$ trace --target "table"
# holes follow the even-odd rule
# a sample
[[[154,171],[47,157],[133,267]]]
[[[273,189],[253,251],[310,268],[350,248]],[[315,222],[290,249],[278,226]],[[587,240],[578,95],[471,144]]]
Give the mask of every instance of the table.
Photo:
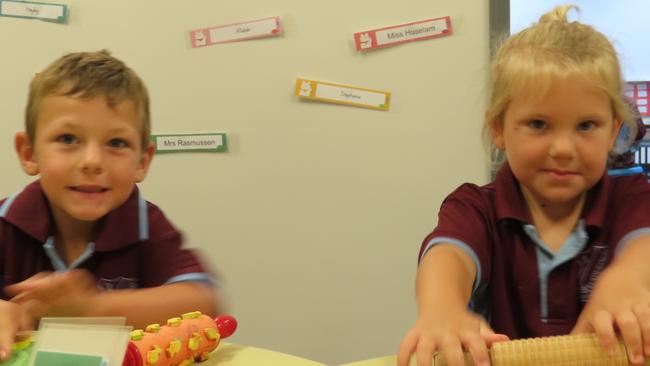
[[[221,342],[208,360],[193,364],[199,366],[240,366],[263,365],[276,366],[274,365],[289,366],[327,366],[321,363],[291,355],[259,348],[239,345]],[[20,354],[16,353],[10,362],[0,362],[1,366],[26,365],[28,360],[29,354],[25,357],[15,357]]]
[[[239,366],[260,365],[305,366],[325,366],[325,364],[291,355],[254,347],[233,344],[221,342],[209,359],[204,362],[194,364],[197,366]]]
[[[396,356],[392,355],[394,356],[389,356],[371,359],[354,362],[341,365],[339,366],[393,366],[397,365]]]
[[[394,355],[388,356],[370,359],[349,363],[344,364],[339,366],[397,366],[397,357]],[[412,356],[409,365],[414,366],[416,365],[416,361],[414,356]]]

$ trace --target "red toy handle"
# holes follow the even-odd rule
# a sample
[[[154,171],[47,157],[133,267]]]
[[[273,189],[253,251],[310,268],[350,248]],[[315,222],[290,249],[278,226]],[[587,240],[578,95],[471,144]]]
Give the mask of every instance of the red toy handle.
[[[237,328],[237,322],[235,318],[229,315],[219,315],[214,320],[217,326],[221,338],[227,338],[234,333]]]
[[[142,366],[142,357],[138,348],[131,340],[128,344],[125,356],[123,361],[122,366]]]

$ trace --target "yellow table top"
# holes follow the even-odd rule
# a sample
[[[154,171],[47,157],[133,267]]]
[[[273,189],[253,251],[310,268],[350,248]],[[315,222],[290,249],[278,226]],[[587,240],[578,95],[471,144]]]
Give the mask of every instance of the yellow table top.
[[[388,356],[370,359],[349,363],[344,364],[339,366],[393,366],[397,365],[397,357],[394,355]],[[410,365],[416,365],[415,357],[411,357]]]
[[[260,348],[239,345],[222,342],[212,354],[210,358],[204,362],[196,364],[198,366],[232,366],[267,365],[271,366],[275,365],[290,366],[325,366],[324,364],[295,356],[281,353]]]

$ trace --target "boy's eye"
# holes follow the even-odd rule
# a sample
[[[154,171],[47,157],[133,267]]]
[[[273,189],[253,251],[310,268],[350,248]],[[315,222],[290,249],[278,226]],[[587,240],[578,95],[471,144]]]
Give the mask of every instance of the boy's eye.
[[[56,138],[56,141],[65,144],[72,144],[76,142],[77,142],[77,138],[74,135],[70,134],[62,134]]]
[[[111,139],[108,143],[109,146],[113,148],[123,148],[128,146],[127,142],[123,139],[119,138],[113,138],[115,139]]]
[[[534,119],[529,121],[529,126],[534,129],[542,129],[546,128],[547,125],[545,121],[537,119]]]
[[[593,129],[596,125],[597,124],[593,121],[585,121],[580,123],[579,122],[577,129],[581,131],[585,131]]]

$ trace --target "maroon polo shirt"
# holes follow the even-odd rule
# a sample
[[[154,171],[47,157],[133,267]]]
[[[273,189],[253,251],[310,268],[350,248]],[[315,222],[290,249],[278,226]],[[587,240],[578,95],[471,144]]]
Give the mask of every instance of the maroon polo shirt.
[[[190,280],[211,282],[211,278],[205,271],[198,258],[190,251],[182,248],[182,237],[157,206],[143,200],[137,186],[125,203],[102,218],[97,236],[81,258],[69,268],[64,264],[53,249],[48,249],[46,243],[54,231],[54,225],[48,202],[41,188],[40,182],[36,181],[25,187],[23,191],[0,202],[0,256],[1,288],[26,279],[42,271],[65,270],[73,268],[87,269],[96,277],[100,285],[107,289],[155,287],[168,283]]]
[[[526,204],[517,181],[507,163],[498,172],[495,182],[482,186],[463,184],[445,199],[440,210],[437,228],[425,238],[420,251],[420,257],[433,245],[440,242],[450,243],[466,251],[477,265],[477,276],[470,306],[487,317],[494,330],[514,338],[532,337],[565,334],[571,331],[599,275],[615,255],[629,240],[641,235],[650,235],[650,186],[643,175],[612,177],[606,175],[589,191],[581,217],[580,230],[571,241],[582,242],[582,246],[574,243],[566,244],[578,249],[558,261],[545,279],[541,280],[540,273],[544,272],[542,256],[562,255],[541,250],[530,233],[532,229]]]

